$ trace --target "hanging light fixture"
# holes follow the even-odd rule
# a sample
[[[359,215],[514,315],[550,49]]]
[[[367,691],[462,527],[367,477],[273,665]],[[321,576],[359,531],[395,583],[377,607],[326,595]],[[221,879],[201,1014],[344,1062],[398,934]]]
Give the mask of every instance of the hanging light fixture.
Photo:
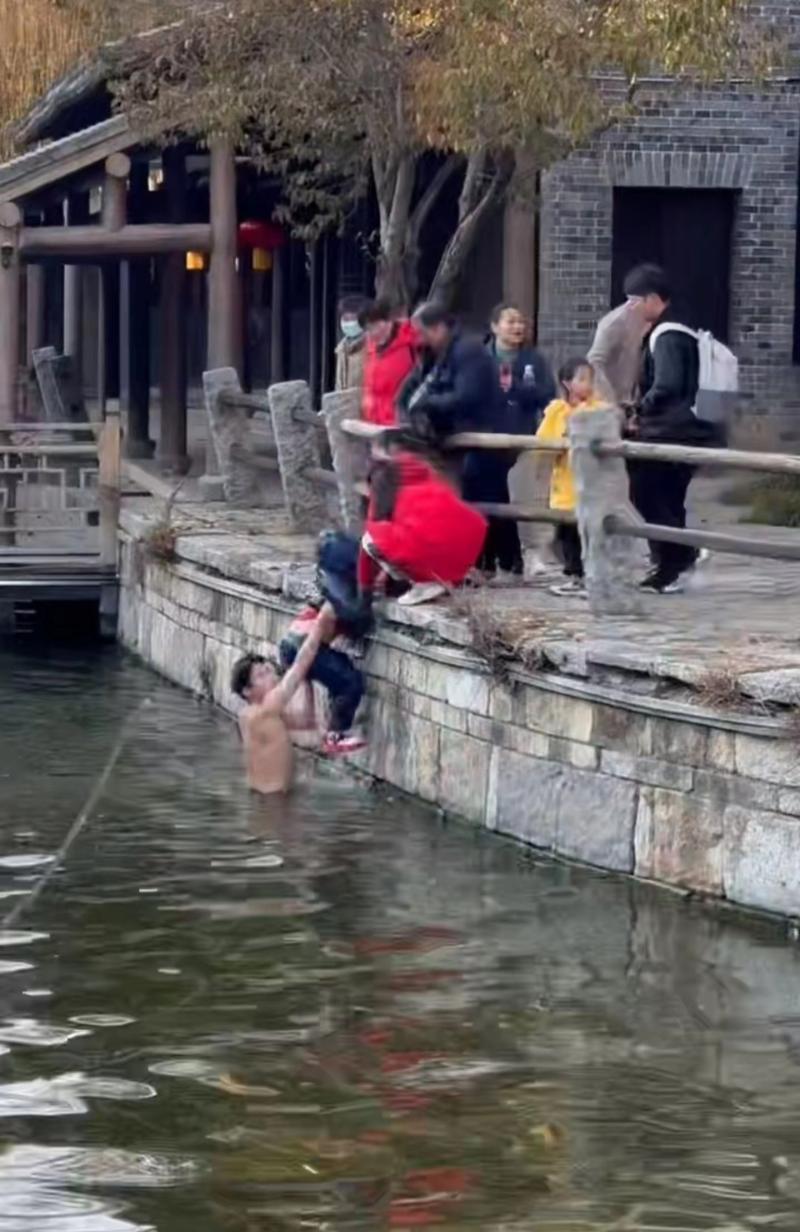
[[[192,272],[203,272],[206,267],[206,259],[204,253],[192,251],[186,252],[186,270]]]

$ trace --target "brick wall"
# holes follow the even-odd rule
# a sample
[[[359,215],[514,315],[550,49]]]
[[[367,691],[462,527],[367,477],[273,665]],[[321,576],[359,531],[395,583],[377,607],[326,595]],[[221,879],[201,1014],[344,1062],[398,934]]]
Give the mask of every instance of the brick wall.
[[[543,176],[540,318],[539,341],[554,362],[588,348],[597,319],[610,307],[613,191],[617,187],[737,189],[731,272],[731,344],[741,360],[743,393],[737,435],[739,441],[756,445],[800,443],[800,367],[793,364],[798,158],[800,143],[800,82],[783,81],[758,89],[749,84],[678,90],[667,83],[649,83],[639,96],[637,118],[610,130]]]

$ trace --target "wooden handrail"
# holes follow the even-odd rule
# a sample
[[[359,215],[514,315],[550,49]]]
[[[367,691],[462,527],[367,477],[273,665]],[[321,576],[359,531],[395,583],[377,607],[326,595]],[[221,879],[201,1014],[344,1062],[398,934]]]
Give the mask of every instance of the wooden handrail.
[[[646,523],[634,523],[618,515],[609,515],[604,522],[604,529],[609,533],[633,539],[671,543],[706,549],[716,552],[773,559],[800,560],[800,543],[774,542],[710,531],[669,527]]]
[[[594,448],[598,456],[658,461],[668,461],[688,463],[694,466],[727,468],[779,474],[800,474],[800,456],[786,454],[754,452],[721,448],[624,440],[616,443],[600,443]],[[488,451],[554,453],[562,452],[570,447],[569,440],[555,441],[542,440],[532,435],[471,432],[454,434],[441,444],[446,450],[484,449]],[[351,436],[368,441],[380,438],[385,429],[362,421],[346,420],[341,427]]]

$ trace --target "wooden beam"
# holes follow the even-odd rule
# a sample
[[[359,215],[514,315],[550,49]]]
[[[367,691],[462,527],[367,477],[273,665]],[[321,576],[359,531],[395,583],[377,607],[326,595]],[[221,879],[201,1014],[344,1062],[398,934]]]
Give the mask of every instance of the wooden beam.
[[[65,228],[55,227],[24,228],[21,238],[21,252],[26,259],[47,257],[112,259],[118,257],[150,256],[176,252],[198,251],[210,252],[212,242],[211,227],[207,224],[143,224],[122,226],[118,231],[110,232],[102,227],[90,226]]]
[[[652,524],[633,523],[617,515],[609,515],[605,522],[607,532],[624,537],[650,541],[671,543],[707,549],[716,552],[772,559],[800,560],[800,543],[787,541],[777,542],[702,530],[673,528]]]

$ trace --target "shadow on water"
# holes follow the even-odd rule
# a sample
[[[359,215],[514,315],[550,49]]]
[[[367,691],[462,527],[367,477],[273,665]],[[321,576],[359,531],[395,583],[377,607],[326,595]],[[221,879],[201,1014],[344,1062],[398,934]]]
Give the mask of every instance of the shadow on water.
[[[29,893],[88,795],[127,716],[148,697],[94,819],[36,904],[0,942],[0,1232],[244,1232],[291,1229],[477,1228],[505,1232],[750,1232],[800,1227],[800,1016],[798,954],[772,925],[723,916],[643,886],[546,861],[466,828],[444,825],[406,801],[371,793],[311,766],[291,804],[279,809],[249,797],[242,784],[236,733],[227,719],[163,683],[115,651],[16,642],[0,651],[0,913]]]

